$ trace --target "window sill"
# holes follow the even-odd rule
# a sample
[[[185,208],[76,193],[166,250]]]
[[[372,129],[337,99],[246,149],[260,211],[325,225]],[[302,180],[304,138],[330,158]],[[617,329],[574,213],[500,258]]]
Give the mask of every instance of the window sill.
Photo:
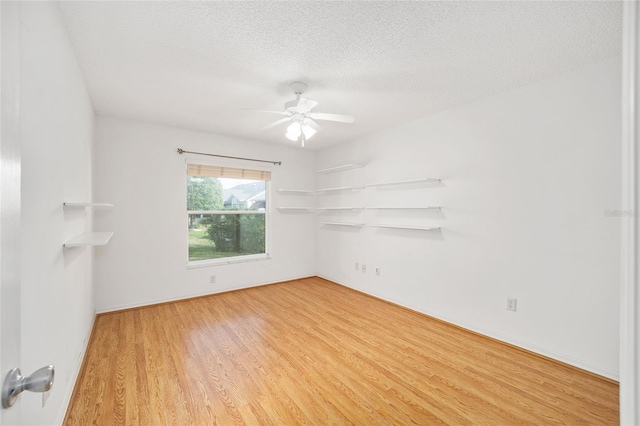
[[[270,260],[270,256],[267,254],[258,254],[254,255],[240,256],[229,258],[225,258],[213,259],[194,261],[188,261],[186,265],[186,269],[191,269],[216,266],[227,265],[238,263],[244,263],[248,262]]]

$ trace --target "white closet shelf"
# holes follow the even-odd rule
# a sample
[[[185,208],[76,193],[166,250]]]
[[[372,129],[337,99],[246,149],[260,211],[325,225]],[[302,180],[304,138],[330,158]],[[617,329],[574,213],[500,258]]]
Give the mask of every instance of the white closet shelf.
[[[355,169],[364,167],[362,166],[364,165],[356,164],[344,164],[346,165],[342,165],[324,169],[318,170],[317,169],[316,173],[323,174],[337,172]]]
[[[70,247],[95,246],[106,245],[114,234],[113,232],[89,232],[72,239],[63,244],[63,247],[69,248]]]
[[[279,210],[285,211],[302,210],[314,210],[314,207],[300,207],[293,206],[289,207],[275,207]]]
[[[399,206],[395,207],[366,207],[366,209],[373,209],[384,210],[382,209],[391,210],[418,210],[431,209],[435,209],[439,210],[442,208],[439,206],[435,206],[413,207],[406,207]]]
[[[112,208],[115,205],[108,203],[102,203],[80,202],[64,202],[63,205],[64,207],[75,208],[96,207]]]
[[[280,193],[285,193],[304,194],[310,194],[314,192],[313,190],[293,189],[280,188],[280,189],[276,190]]]
[[[375,225],[370,225],[368,226],[375,227],[384,228],[405,229],[415,230],[432,231],[438,231],[442,229],[439,227],[429,227],[415,226],[393,225],[389,225],[377,224]]]
[[[441,182],[441,179],[431,178],[419,178],[421,179],[402,180],[398,181],[394,181],[375,183],[367,184],[364,186],[369,187],[385,186],[398,185],[418,183],[436,183]]]
[[[365,225],[362,223],[353,223],[335,222],[317,222],[321,225],[343,226],[354,227],[362,227]]]
[[[352,211],[361,210],[364,208],[362,207],[317,207],[316,210],[350,210]]]
[[[324,192],[339,191],[343,191],[350,190],[355,191],[364,189],[364,187],[360,187],[348,186],[346,187],[327,188],[319,189],[318,189],[314,192]]]

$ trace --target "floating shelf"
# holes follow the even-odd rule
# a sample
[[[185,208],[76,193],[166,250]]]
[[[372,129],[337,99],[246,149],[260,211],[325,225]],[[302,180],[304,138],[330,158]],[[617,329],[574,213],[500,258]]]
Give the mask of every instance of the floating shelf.
[[[362,223],[353,223],[333,222],[318,222],[319,224],[324,225],[340,226],[357,227],[362,227],[365,225]]]
[[[370,225],[368,226],[374,227],[385,228],[406,229],[414,230],[433,231],[438,231],[442,229],[439,227],[427,227],[415,226],[393,225],[384,225],[380,224],[378,225]]]
[[[364,187],[357,187],[349,186],[347,187],[342,187],[330,188],[318,189],[314,192],[324,192],[339,191],[343,191],[350,190],[355,191],[364,189]]]
[[[337,172],[355,169],[364,167],[362,166],[364,165],[354,164],[344,164],[346,165],[342,165],[324,169],[318,170],[317,169],[316,173],[323,174]]]
[[[388,186],[394,185],[398,185],[418,183],[438,183],[442,181],[440,179],[430,178],[421,178],[419,179],[406,180],[396,181],[384,182],[368,184],[364,185],[367,187]]]
[[[275,207],[279,210],[285,211],[302,210],[314,210],[314,208],[312,207]]]
[[[111,208],[115,206],[113,204],[105,203],[92,203],[86,202],[76,203],[68,202],[64,202],[63,205],[64,207],[75,208],[96,207]]]
[[[316,210],[350,210],[352,211],[361,210],[364,208],[362,207],[317,207]]]
[[[394,210],[418,210],[431,209],[435,209],[439,210],[442,208],[439,206],[425,206],[423,207],[366,207],[366,209],[375,209],[382,210],[384,209],[389,210],[393,209]]]
[[[292,189],[290,189],[280,188],[280,189],[276,190],[280,193],[284,193],[303,194],[310,194],[314,192],[313,190]]]
[[[67,248],[74,247],[91,246],[95,246],[106,245],[114,234],[113,232],[89,232],[91,233],[86,233],[79,236],[70,240],[63,244],[63,247]]]

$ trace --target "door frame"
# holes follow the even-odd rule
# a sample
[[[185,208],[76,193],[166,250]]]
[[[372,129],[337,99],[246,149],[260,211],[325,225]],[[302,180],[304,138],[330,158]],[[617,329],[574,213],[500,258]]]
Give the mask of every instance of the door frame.
[[[18,366],[21,361],[21,298],[20,264],[21,170],[20,145],[20,4],[16,1],[1,1],[0,6],[0,82],[1,107],[0,116],[0,304],[1,308],[0,321],[0,381],[4,380],[7,371]],[[0,410],[0,424],[19,424],[20,412],[18,408]]]

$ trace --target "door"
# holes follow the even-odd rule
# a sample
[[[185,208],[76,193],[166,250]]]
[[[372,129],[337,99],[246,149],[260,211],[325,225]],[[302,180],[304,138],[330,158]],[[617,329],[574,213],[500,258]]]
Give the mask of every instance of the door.
[[[1,103],[0,124],[0,374],[3,381],[9,370],[20,365],[21,330],[20,265],[20,118],[19,34],[19,3],[1,1],[0,6],[0,86]],[[0,410],[0,425],[11,425],[20,424],[20,411],[18,404],[11,408]]]

